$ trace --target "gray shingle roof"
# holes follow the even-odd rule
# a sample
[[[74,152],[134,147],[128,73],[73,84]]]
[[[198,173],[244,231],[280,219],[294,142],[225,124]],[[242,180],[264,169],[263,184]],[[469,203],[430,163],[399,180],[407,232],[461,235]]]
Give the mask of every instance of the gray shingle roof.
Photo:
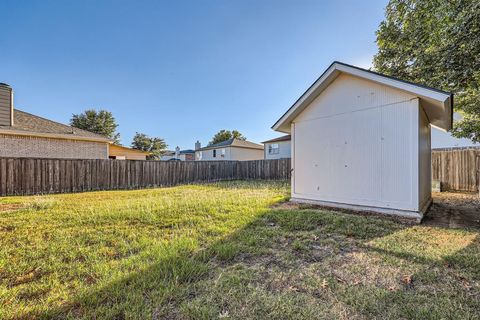
[[[257,144],[249,141],[232,138],[228,140],[218,143],[206,146],[206,147],[198,149],[201,151],[201,150],[205,150],[217,148],[222,147],[237,147],[255,149],[259,149],[263,150],[264,149],[263,145]]]
[[[17,109],[14,109],[14,126],[0,126],[0,130],[5,131],[19,132],[26,133],[39,134],[58,135],[64,138],[78,139],[85,138],[97,140],[111,141],[107,137],[81,129],[76,128],[60,123],[37,116]]]
[[[265,144],[266,143],[276,142],[285,141],[290,141],[291,139],[291,135],[286,135],[279,137],[269,140],[263,142],[261,142]]]
[[[179,154],[194,154],[195,152],[195,150],[190,149],[184,149],[186,150],[181,150],[180,149]],[[167,156],[171,156],[175,155],[176,151],[174,150],[165,150],[162,155]]]

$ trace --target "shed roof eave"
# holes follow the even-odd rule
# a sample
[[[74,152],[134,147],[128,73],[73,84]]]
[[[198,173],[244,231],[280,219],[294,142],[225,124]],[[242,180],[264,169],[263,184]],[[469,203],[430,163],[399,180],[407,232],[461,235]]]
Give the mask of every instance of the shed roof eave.
[[[436,102],[443,112],[436,112],[436,117],[432,115],[430,119],[431,123],[447,131],[451,129],[453,116],[453,94],[433,88],[431,88],[367,70],[339,62],[335,61],[322,74],[279,119],[272,127],[273,130],[286,133],[291,133],[290,125],[297,115],[303,111],[331,82],[333,82],[340,73],[345,73],[414,94],[420,98]],[[425,111],[429,114],[429,109]]]

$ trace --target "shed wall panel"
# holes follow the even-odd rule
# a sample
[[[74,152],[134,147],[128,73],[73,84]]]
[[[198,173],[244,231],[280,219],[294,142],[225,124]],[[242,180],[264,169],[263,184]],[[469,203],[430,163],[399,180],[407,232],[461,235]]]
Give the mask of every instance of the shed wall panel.
[[[339,77],[298,117],[293,122],[292,148],[293,152],[293,197],[297,198],[414,211],[418,211],[418,99],[401,91],[374,84],[368,81],[345,75]]]
[[[423,108],[421,106],[419,109],[419,207],[421,208],[431,200],[432,163],[431,160],[431,129],[429,121]]]
[[[294,120],[294,122],[299,122],[311,119],[334,116],[340,113],[346,113],[368,109],[406,101],[416,98],[415,96],[400,90],[384,86],[368,80],[345,74],[341,74],[300,114]]]

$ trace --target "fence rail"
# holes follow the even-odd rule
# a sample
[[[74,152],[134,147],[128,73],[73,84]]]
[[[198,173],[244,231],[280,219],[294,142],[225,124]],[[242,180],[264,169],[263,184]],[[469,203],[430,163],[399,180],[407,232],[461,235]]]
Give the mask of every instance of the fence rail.
[[[440,181],[442,190],[466,191],[479,192],[480,174],[480,149],[476,148],[460,148],[458,149],[450,149],[432,150],[432,179]]]
[[[105,160],[59,159],[10,158],[0,158],[0,196],[75,192],[99,190],[136,189],[160,186],[171,186],[187,183],[242,179],[290,179],[290,159],[243,161],[177,161],[173,162],[153,161]]]

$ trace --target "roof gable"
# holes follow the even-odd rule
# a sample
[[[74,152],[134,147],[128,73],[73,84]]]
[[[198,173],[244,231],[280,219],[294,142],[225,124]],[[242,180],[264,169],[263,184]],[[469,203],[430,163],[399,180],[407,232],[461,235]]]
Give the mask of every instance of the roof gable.
[[[450,93],[405,81],[353,66],[339,62],[333,62],[327,69],[288,110],[272,127],[276,131],[290,133],[290,123],[315,99],[341,74],[343,73],[364,79],[409,93],[419,98],[431,124],[444,130],[449,130],[452,126],[453,104],[453,95]]]
[[[380,108],[384,106],[393,105],[414,99],[417,99],[415,95],[393,88],[369,81],[363,78],[358,77],[343,73],[340,73],[328,86],[299,113],[292,122],[294,123],[312,120],[314,119],[328,117],[375,108]]]

